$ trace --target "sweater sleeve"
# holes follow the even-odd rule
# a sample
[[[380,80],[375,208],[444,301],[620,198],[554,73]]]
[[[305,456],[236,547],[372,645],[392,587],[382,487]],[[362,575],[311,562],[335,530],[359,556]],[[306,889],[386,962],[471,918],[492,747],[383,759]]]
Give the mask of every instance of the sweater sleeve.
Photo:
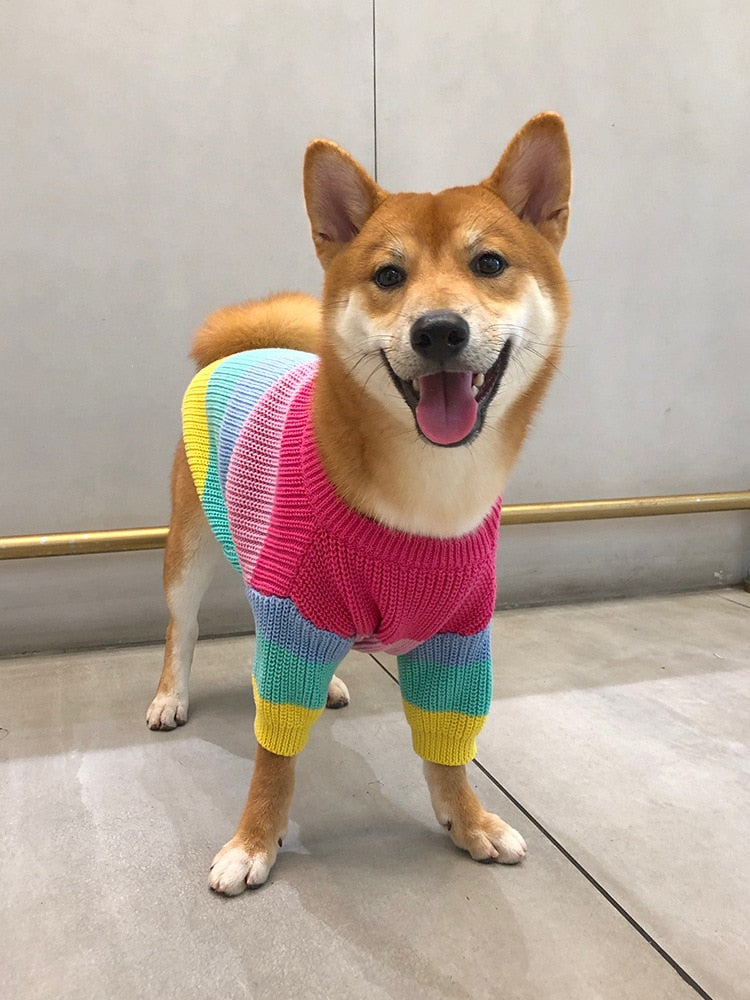
[[[256,708],[255,733],[259,743],[270,752],[283,756],[293,756],[300,752],[307,742],[311,728],[325,707],[328,687],[336,667],[353,645],[353,640],[316,627],[301,614],[291,599],[269,596],[250,590],[248,595],[256,621],[256,643],[253,667],[253,686]]]
[[[469,762],[476,754],[476,738],[488,714],[492,691],[490,633],[489,626],[474,634],[468,635],[446,632],[429,639],[410,652],[398,657],[400,684],[405,713],[412,730],[413,745],[417,754],[426,760],[441,764],[460,765]]]

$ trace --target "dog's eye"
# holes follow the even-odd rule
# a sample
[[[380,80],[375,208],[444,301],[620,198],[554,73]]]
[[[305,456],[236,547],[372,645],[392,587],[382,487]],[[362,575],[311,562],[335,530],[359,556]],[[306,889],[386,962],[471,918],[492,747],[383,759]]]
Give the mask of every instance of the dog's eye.
[[[388,289],[396,287],[402,284],[406,279],[406,274],[403,269],[394,265],[386,265],[379,268],[373,276],[373,281],[379,288]]]
[[[472,271],[480,277],[495,276],[502,274],[508,266],[508,262],[500,254],[493,252],[484,252],[473,259],[470,266]]]

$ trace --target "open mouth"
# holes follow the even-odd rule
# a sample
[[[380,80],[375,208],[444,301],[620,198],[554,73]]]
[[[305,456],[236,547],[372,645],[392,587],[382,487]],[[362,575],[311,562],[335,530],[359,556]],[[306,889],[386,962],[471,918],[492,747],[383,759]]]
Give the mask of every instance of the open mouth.
[[[394,384],[414,415],[419,433],[431,443],[447,448],[468,443],[481,432],[487,407],[496,394],[508,363],[512,346],[508,339],[494,364],[483,374],[469,371],[442,371],[412,380],[404,380],[398,377],[388,361],[385,352],[381,351],[386,368]]]

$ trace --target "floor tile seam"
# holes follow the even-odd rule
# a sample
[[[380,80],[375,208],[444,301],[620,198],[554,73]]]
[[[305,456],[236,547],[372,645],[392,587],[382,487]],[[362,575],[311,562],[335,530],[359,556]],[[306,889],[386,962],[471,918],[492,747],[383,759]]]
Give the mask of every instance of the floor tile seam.
[[[702,1000],[715,1000],[697,981],[669,952],[623,904],[564,846],[544,824],[483,765],[476,757],[472,762],[524,816],[565,859],[646,942]]]
[[[724,601],[730,603],[737,607],[744,609],[746,611],[750,611],[750,606],[747,602],[728,595],[723,594],[719,597]]]
[[[715,1000],[690,974],[604,886],[586,868],[544,825],[539,819],[514,796],[476,757],[472,762],[498,789],[538,830],[548,841],[592,886],[606,901],[654,950],[702,1000]],[[399,684],[397,676],[374,654],[370,654],[371,658],[394,683]]]
[[[370,653],[369,656],[388,677],[400,687],[398,676],[393,673],[374,653]]]

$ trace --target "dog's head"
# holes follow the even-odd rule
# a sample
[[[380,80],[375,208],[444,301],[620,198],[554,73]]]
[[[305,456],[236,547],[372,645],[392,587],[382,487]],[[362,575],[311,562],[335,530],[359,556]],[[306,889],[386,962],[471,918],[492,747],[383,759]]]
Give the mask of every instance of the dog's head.
[[[549,112],[532,119],[512,140],[489,179],[475,186],[454,188],[435,194],[390,194],[381,189],[360,165],[336,144],[321,139],[308,146],[304,170],[305,195],[316,251],[326,273],[323,301],[328,345],[366,393],[376,395],[400,422],[408,421],[427,442],[448,448],[474,441],[487,421],[547,377],[557,357],[568,310],[567,290],[557,256],[567,231],[571,177],[569,148],[562,119]]]

